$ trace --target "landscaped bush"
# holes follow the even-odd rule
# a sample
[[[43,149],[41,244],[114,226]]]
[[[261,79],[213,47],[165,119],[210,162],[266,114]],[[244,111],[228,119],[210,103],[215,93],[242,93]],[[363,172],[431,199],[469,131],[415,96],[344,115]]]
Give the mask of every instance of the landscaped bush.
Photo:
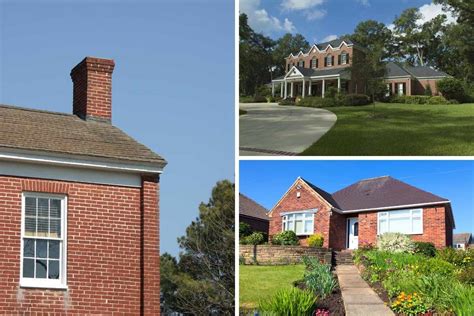
[[[462,81],[454,78],[445,78],[438,81],[437,84],[438,89],[447,100],[456,100],[461,103],[466,100],[466,92],[464,88],[464,85]]]
[[[344,98],[343,105],[350,106],[359,106],[366,105],[371,103],[370,98],[369,96],[362,94],[348,94],[344,96]]]
[[[437,256],[441,259],[450,263],[451,263],[457,267],[466,267],[474,265],[474,249],[462,250],[456,250],[450,247],[449,248],[445,248],[437,252]]]
[[[399,233],[385,233],[378,237],[377,246],[381,251],[398,252],[413,252],[415,248],[413,241],[406,235]]]
[[[448,104],[449,102],[442,96],[433,96],[428,99],[427,103],[433,105]]]
[[[295,232],[293,231],[284,231],[273,236],[272,240],[272,244],[277,245],[297,245],[299,244],[299,240]]]
[[[415,246],[415,248],[414,252],[417,253],[422,254],[428,257],[434,257],[436,254],[436,249],[433,243],[427,242],[414,242]]]
[[[389,103],[413,104],[431,104],[435,105],[440,104],[447,104],[450,102],[441,96],[437,96],[415,95],[410,96],[402,95],[403,96],[396,95],[392,95],[388,100]]]
[[[319,233],[318,233],[311,236],[307,239],[308,245],[308,246],[313,247],[322,247],[324,242],[324,237]]]
[[[263,243],[265,239],[262,233],[260,232],[253,232],[252,234],[241,239],[241,244],[254,245],[258,245]]]
[[[260,103],[267,102],[267,100],[265,96],[257,95],[253,96],[240,96],[239,101],[241,103]]]
[[[459,270],[458,274],[458,278],[462,283],[469,284],[474,286],[474,266],[468,266],[470,267],[466,267]]]
[[[270,103],[279,102],[281,99],[282,98],[278,96],[274,96],[276,97],[269,95],[271,96],[267,96],[266,99],[268,103]]]
[[[242,238],[250,235],[252,232],[251,226],[249,224],[242,222],[240,222],[239,225],[239,238]]]
[[[298,316],[311,315],[315,308],[317,300],[316,296],[310,290],[303,291],[296,288],[287,288],[279,290],[271,299],[263,300],[259,303],[259,310],[265,315],[275,315]]]
[[[328,107],[335,106],[336,102],[334,98],[330,98],[328,97],[324,98],[320,97],[315,97],[311,96],[313,97],[307,97],[299,99],[296,100],[296,105],[300,106],[309,107]]]
[[[304,280],[307,287],[314,293],[323,299],[332,293],[337,287],[337,283],[331,271],[331,266],[328,264],[324,264],[320,262],[317,258],[311,257],[303,257],[303,262],[306,266],[306,272],[305,270]]]
[[[253,102],[258,103],[265,103],[267,102],[267,98],[265,96],[257,95],[253,98]]]
[[[295,98],[285,98],[287,99],[283,99],[277,104],[282,105],[295,105]]]
[[[431,96],[433,95],[431,87],[428,83],[427,86],[425,88],[424,94],[427,96]]]

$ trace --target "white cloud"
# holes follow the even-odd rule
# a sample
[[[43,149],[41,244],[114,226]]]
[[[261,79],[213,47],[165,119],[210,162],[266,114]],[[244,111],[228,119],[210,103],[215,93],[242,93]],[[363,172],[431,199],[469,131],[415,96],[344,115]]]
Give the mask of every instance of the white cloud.
[[[281,4],[282,8],[289,11],[296,11],[309,9],[319,5],[323,3],[325,1],[323,0],[283,0]]]
[[[276,17],[272,16],[264,9],[260,7],[260,0],[240,0],[240,12],[247,14],[249,24],[255,31],[264,33],[269,34],[276,32],[288,32],[292,33],[296,31],[294,24],[290,20],[286,18],[282,21]]]
[[[323,38],[321,42],[326,42],[334,40],[338,38],[338,36],[336,35],[330,35],[326,36],[325,38]]]
[[[437,16],[443,14],[447,15],[447,21],[448,23],[452,23],[456,21],[455,17],[450,13],[452,12],[444,12],[442,9],[442,5],[438,4],[434,4],[433,3],[429,4],[425,4],[419,8],[420,12],[423,16],[418,22],[420,25],[431,20]]]
[[[357,2],[358,2],[364,6],[369,7],[370,5],[370,4],[369,0],[357,0]]]
[[[320,19],[327,15],[327,11],[325,10],[315,10],[311,11],[308,11],[304,13],[307,19],[307,20],[311,21]]]

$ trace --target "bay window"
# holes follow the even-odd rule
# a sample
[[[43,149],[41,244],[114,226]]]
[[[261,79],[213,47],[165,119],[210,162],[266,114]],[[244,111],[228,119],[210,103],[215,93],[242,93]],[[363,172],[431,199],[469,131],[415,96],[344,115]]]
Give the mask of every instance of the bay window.
[[[282,231],[294,231],[298,235],[312,235],[314,232],[314,212],[302,212],[298,213],[288,213],[282,216]]]
[[[408,210],[403,210],[384,212],[379,212],[377,224],[378,224],[378,235],[388,232],[396,232],[406,234],[423,234],[423,209],[410,209]]]

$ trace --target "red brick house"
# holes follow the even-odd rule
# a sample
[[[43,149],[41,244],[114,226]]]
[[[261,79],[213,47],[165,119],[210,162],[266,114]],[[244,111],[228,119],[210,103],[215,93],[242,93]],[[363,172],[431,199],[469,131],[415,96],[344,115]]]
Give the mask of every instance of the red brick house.
[[[290,54],[286,59],[286,74],[272,80],[272,93],[275,97],[276,87],[279,87],[281,98],[301,96],[320,96],[324,97],[328,87],[334,87],[341,91],[348,93],[365,93],[364,83],[352,76],[349,68],[352,66],[354,58],[365,55],[367,49],[350,40],[341,38],[331,41],[314,45],[306,52],[301,51],[295,54]],[[386,72],[387,94],[400,95],[418,95],[424,93],[428,85],[434,95],[438,95],[437,81],[448,76],[447,74],[426,66],[408,67],[389,61],[386,65]]]
[[[414,240],[434,243],[437,248],[451,246],[453,241],[454,218],[452,213],[450,201],[412,186],[388,176],[384,176],[360,181],[331,194],[301,178],[297,179],[269,213],[270,221],[270,238],[281,231],[294,230],[300,239],[300,243],[304,245],[308,236],[320,232],[324,237],[324,246],[335,250],[348,249],[355,249],[362,244],[375,244],[378,235],[388,232],[400,232],[408,235]]]
[[[239,223],[246,223],[255,231],[263,233],[266,238],[268,237],[269,227],[269,219],[267,214],[268,210],[253,200],[244,195],[241,192],[239,195]]]
[[[164,159],[130,137],[112,124],[111,79],[114,66],[114,60],[87,57],[72,70],[73,90],[73,114],[59,113],[0,105],[0,234],[3,263],[0,275],[0,314],[46,314],[51,315],[78,314],[135,314],[156,315],[160,313],[158,204],[159,178],[166,163]]]

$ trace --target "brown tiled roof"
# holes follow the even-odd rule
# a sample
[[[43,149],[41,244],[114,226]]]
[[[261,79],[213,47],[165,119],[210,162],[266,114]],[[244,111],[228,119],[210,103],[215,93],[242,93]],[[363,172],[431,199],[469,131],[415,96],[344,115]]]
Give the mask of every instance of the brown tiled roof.
[[[453,234],[453,244],[469,244],[471,241],[471,233],[460,233],[456,234]]]
[[[268,220],[269,220],[268,215],[267,217],[268,210],[253,200],[240,193],[239,196],[239,214],[261,219]]]
[[[332,198],[336,201],[340,209],[344,211],[383,208],[419,204],[444,202],[449,203],[449,200],[435,195],[412,186],[408,184],[388,176],[362,180],[332,194]]]
[[[86,121],[74,115],[70,114],[36,110],[4,105],[0,105],[0,149],[5,148],[11,149],[30,150],[40,152],[77,155],[127,161],[128,162],[143,163],[164,166],[166,161],[147,147],[139,143],[118,128],[109,123],[94,121]]]
[[[336,208],[340,208],[337,202],[337,201],[334,200],[331,194],[318,187],[306,180],[302,178],[301,179],[306,183],[315,191],[332,206]]]

